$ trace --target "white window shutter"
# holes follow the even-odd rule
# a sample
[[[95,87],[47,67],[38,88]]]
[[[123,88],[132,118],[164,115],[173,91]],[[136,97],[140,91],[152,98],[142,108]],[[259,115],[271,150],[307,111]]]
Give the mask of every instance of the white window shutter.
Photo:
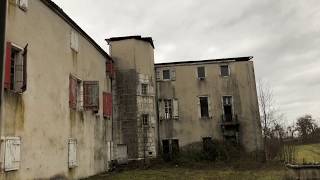
[[[164,100],[160,100],[162,101],[158,101],[159,114],[160,120],[165,119],[165,109]]]
[[[156,69],[156,79],[157,81],[161,81],[162,79],[162,72],[161,74],[162,71],[158,69]]]
[[[21,93],[23,88],[22,88],[24,84],[24,80],[23,76],[24,72],[22,71],[24,71],[23,64],[23,52],[20,52],[15,60],[15,65],[14,69],[15,73],[14,80],[14,91],[20,93]]]
[[[4,166],[4,170],[7,171],[18,170],[20,166],[20,160],[21,162],[20,154],[21,142],[20,137],[7,137],[5,140],[5,155]]]
[[[78,33],[76,31],[72,30],[71,33],[71,49],[72,49],[76,52],[80,51],[79,50],[79,44]]]
[[[173,117],[174,119],[178,119],[179,117],[179,107],[178,100],[177,99],[173,99]]]
[[[176,72],[174,68],[173,68],[170,70],[171,80],[175,81],[176,79]]]
[[[27,10],[28,8],[28,0],[19,0],[19,7],[24,10]]]
[[[208,95],[208,110],[209,118],[213,117],[212,116],[212,105],[210,97]]]
[[[68,146],[68,164],[69,168],[72,168],[77,166],[77,140],[75,139],[69,139]]]

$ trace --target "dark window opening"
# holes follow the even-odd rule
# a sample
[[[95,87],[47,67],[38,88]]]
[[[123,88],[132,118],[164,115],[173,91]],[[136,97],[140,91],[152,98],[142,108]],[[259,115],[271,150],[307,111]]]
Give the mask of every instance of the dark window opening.
[[[213,145],[212,138],[210,137],[204,137],[202,138],[203,142],[203,151],[205,152],[209,152],[211,149]]]
[[[205,78],[205,67],[198,67],[197,70],[198,74],[198,78],[201,79]]]
[[[163,80],[170,80],[170,70],[163,70]]]
[[[229,76],[230,74],[229,70],[229,66],[227,65],[222,65],[221,67],[220,65],[221,75],[222,76]]]
[[[233,113],[232,112],[232,97],[230,96],[223,96],[223,106],[224,110],[223,108],[224,114],[224,120],[228,122],[231,122],[232,120]]]
[[[142,121],[143,125],[147,126],[148,124],[149,126],[149,115],[147,114],[143,114],[142,117]]]
[[[208,102],[208,97],[199,97],[200,105],[201,118],[202,117],[209,117]]]
[[[147,95],[148,91],[148,85],[146,84],[141,84],[141,94],[143,95]]]

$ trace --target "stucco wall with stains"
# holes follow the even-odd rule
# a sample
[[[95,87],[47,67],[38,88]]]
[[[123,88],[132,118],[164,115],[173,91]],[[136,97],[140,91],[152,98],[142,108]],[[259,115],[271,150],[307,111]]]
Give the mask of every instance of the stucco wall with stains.
[[[158,99],[168,99],[177,98],[179,106],[179,119],[165,119],[160,121],[160,139],[174,138],[179,139],[179,145],[182,147],[194,142],[201,142],[203,137],[211,137],[214,139],[222,140],[223,138],[220,124],[221,122],[221,116],[223,113],[222,96],[233,96],[233,113],[238,116],[240,127],[239,138],[241,143],[247,151],[254,151],[262,149],[261,129],[256,88],[253,61],[234,61],[232,62],[191,63],[155,65],[157,71],[161,71],[167,69],[175,69],[175,80],[171,81],[157,81]],[[199,96],[208,96],[211,102],[212,118],[201,119],[199,116]],[[223,78],[220,74],[220,65],[229,65],[231,75]],[[204,80],[199,80],[197,74],[197,66],[205,66],[206,76]]]
[[[21,161],[19,170],[0,173],[0,179],[23,179],[48,178],[58,174],[73,179],[90,176],[106,170],[108,158],[106,142],[111,140],[111,120],[104,119],[102,113],[102,91],[111,92],[111,82],[107,76],[105,67],[106,59],[94,46],[79,33],[79,52],[75,53],[70,47],[71,30],[75,30],[60,17],[39,0],[33,0],[28,2],[28,10],[24,11],[17,6],[14,1],[10,1],[8,8],[6,40],[11,42],[23,48],[28,43],[27,84],[27,90],[22,94],[16,94],[6,90],[4,95],[2,121],[3,119],[2,137],[13,136],[21,136]],[[99,98],[100,108],[97,114],[91,111],[74,111],[69,108],[69,74],[71,74],[82,80],[90,80],[99,81]],[[77,153],[78,167],[68,169],[68,138],[75,138],[77,142]],[[1,162],[3,166],[3,156]]]

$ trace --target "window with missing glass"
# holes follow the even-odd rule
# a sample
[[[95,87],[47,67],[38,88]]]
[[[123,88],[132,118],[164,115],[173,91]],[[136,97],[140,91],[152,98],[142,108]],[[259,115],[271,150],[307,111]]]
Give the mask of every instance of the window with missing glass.
[[[209,106],[208,101],[208,97],[199,97],[200,107],[201,118],[205,118],[209,117],[209,109],[208,104]]]
[[[197,67],[197,72],[199,80],[200,79],[204,79],[205,77],[205,67],[203,66],[199,67]]]
[[[141,84],[141,94],[143,95],[147,95],[148,91],[148,84]]]
[[[229,70],[229,66],[227,65],[221,65],[220,68],[221,76],[229,76],[230,74]]]
[[[146,125],[144,126],[149,125],[149,115],[147,114],[143,114],[142,117],[142,121],[143,125]]]
[[[167,70],[163,70],[163,80],[170,80],[171,79],[170,75],[170,71],[168,68]]]

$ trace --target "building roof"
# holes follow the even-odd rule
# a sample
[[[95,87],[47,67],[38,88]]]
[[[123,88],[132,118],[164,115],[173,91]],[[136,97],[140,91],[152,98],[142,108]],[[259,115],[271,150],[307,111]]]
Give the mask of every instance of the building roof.
[[[55,13],[59,16],[66,22],[76,30],[86,39],[99,51],[102,55],[110,60],[112,60],[112,59],[107,52],[104,51],[89,35],[78,25],[56,4],[53,1],[49,0],[41,0],[41,2],[42,2],[48,7]]]
[[[105,40],[109,43],[113,41],[119,41],[129,39],[134,39],[144,41],[150,43],[153,48],[155,48],[153,43],[153,39],[150,37],[142,37],[139,35],[135,35],[137,36],[127,36],[117,37],[113,37]]]
[[[193,64],[210,63],[226,62],[239,61],[248,61],[252,59],[254,57],[252,56],[248,56],[244,57],[236,57],[228,58],[212,59],[202,60],[186,61],[178,61],[174,62],[160,63],[156,63],[155,66],[170,65],[176,65],[189,64]]]

